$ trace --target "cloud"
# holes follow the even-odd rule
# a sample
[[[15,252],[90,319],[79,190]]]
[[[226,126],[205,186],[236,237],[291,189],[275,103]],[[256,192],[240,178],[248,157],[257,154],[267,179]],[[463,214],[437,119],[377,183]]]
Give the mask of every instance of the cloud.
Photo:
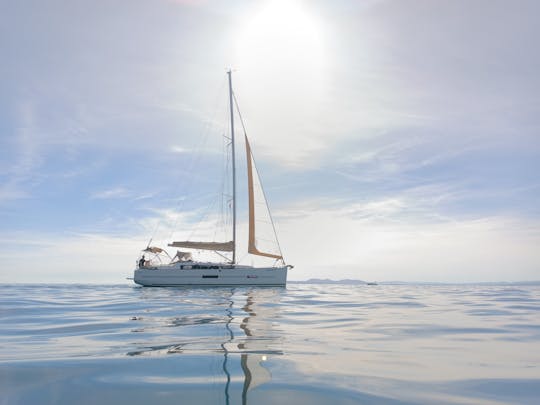
[[[0,188],[0,203],[27,197],[31,194],[29,190],[31,183],[36,181],[38,176],[35,175],[35,170],[40,166],[42,159],[40,148],[39,130],[36,128],[35,117],[35,111],[33,105],[30,101],[26,101],[19,104],[17,110],[18,124],[13,134],[14,142],[13,147],[8,143],[5,145],[6,161],[9,162],[4,169],[2,185]]]
[[[181,146],[176,146],[176,145],[171,147],[171,151],[175,153],[182,154],[187,154],[191,152],[191,150]]]
[[[5,283],[15,282],[36,283],[46,282],[65,283],[84,282],[97,283],[124,283],[126,277],[130,277],[134,268],[137,254],[145,245],[145,241],[137,238],[114,237],[105,235],[93,234],[64,235],[42,234],[30,236],[25,234],[20,234],[7,238],[3,238],[0,253],[4,266],[0,274],[0,282]],[[20,255],[19,250],[24,247],[25,255]]]
[[[225,65],[235,66],[234,87],[262,176],[280,205],[277,225],[285,230],[283,248],[302,271],[353,275],[352,269],[369,264],[385,271],[380,276],[402,279],[395,265],[407,264],[407,277],[457,277],[465,270],[495,268],[494,276],[501,277],[505,251],[522,269],[519,277],[527,278],[536,258],[535,236],[524,227],[538,218],[540,145],[538,135],[538,95],[540,59],[533,40],[538,37],[538,2],[525,1],[511,8],[505,1],[445,2],[282,2],[296,14],[259,15],[264,24],[253,24],[250,18],[265,8],[258,5],[220,5],[187,0],[174,5],[142,2],[78,3],[56,8],[35,3],[30,14],[26,3],[13,2],[0,17],[0,47],[3,51],[1,109],[0,204],[25,199],[15,210],[1,212],[0,222],[14,231],[43,232],[43,240],[54,239],[76,251],[92,240],[121,245],[120,229],[129,241],[134,234],[150,233],[162,216],[175,221],[175,215],[154,210],[158,206],[176,205],[170,193],[203,193],[220,181],[218,152],[222,151],[228,123]],[[187,230],[201,214],[190,201],[183,206],[190,214],[177,220]],[[280,20],[291,33],[291,40],[271,32]],[[309,30],[294,38],[295,26],[292,15]],[[41,249],[27,269],[37,265],[40,257],[57,260]],[[67,229],[86,229],[86,234],[61,238]],[[255,39],[279,40],[284,49],[263,44]],[[249,45],[235,55],[231,48],[237,42]],[[501,260],[491,263],[488,251]],[[437,263],[437,257],[457,267]],[[255,36],[241,35],[253,29]]]
[[[221,227],[215,228],[220,219],[212,215],[207,215],[201,210],[178,212],[171,210],[153,210],[151,215],[135,219],[127,223],[118,224],[114,218],[97,225],[92,229],[75,233],[63,231],[32,232],[16,231],[0,237],[0,260],[3,264],[0,274],[0,283],[20,282],[31,283],[51,282],[62,283],[124,283],[126,277],[132,277],[138,253],[152,240],[152,244],[166,248],[167,244],[175,240],[195,239],[224,241],[231,234],[222,234]],[[215,254],[203,255],[201,259],[216,260]],[[25,252],[22,256],[21,249]]]
[[[24,198],[28,198],[29,194],[25,191],[19,188],[14,183],[9,183],[7,184],[3,184],[0,188],[0,204],[3,203]]]
[[[369,201],[363,204],[334,201],[309,201],[276,213],[276,227],[285,259],[296,267],[290,273],[290,280],[318,278],[449,282],[540,280],[540,253],[536,247],[540,244],[540,222],[536,219],[502,216],[481,217],[472,219],[462,219],[412,213],[410,204],[396,198],[378,201]],[[216,234],[217,217],[201,215],[198,211],[177,213],[171,210],[164,210],[138,220],[114,234],[110,223],[107,232],[96,230],[89,232],[65,234],[16,232],[9,237],[4,236],[0,242],[0,259],[4,265],[0,275],[0,282],[68,282],[119,283],[131,275],[137,254],[153,236],[153,243],[162,246],[173,240],[196,239],[225,240],[230,234]],[[245,241],[246,223],[240,222],[238,235],[239,241]],[[250,264],[251,259],[245,256],[245,246],[240,242],[240,258]]]
[[[116,187],[114,188],[108,189],[92,193],[90,198],[95,199],[111,199],[128,198],[132,196],[132,193],[128,190],[122,187]]]
[[[368,280],[386,280],[464,282],[534,280],[540,279],[540,252],[534,247],[540,245],[540,223],[536,220],[500,216],[471,219],[457,219],[404,216],[393,201],[364,205],[363,215],[343,215],[344,212],[355,212],[359,210],[358,206],[324,209],[305,207],[301,216],[276,221],[286,260],[296,267],[291,273],[291,279],[324,278],[354,278]]]

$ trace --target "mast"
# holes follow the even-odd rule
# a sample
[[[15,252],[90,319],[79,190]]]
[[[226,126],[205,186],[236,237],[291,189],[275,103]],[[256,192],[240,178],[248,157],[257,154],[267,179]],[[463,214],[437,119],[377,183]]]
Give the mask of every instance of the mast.
[[[229,88],[230,117],[231,136],[232,154],[232,171],[233,213],[233,247],[232,264],[236,264],[236,182],[235,147],[234,117],[233,101],[232,82],[232,71],[230,68],[227,72],[228,76]]]

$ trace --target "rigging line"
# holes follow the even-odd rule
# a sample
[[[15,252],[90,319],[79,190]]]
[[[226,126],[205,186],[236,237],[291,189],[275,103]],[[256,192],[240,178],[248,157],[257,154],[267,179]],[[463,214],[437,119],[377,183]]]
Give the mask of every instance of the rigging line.
[[[201,141],[199,143],[195,148],[193,153],[191,155],[191,160],[189,161],[187,170],[182,173],[188,172],[188,173],[192,172],[196,162],[200,159],[202,147],[207,143],[210,125],[213,120],[206,121],[202,130],[202,137],[200,137]],[[187,198],[184,196],[180,197],[175,205],[173,213],[174,218],[174,222],[172,226],[170,226],[170,234],[169,238],[171,238],[177,226],[180,216],[179,212],[181,211],[186,202]],[[154,238],[165,219],[160,218],[157,223],[152,235],[152,239]],[[191,184],[194,180],[193,176],[189,176],[186,185],[186,189],[191,189]],[[178,173],[177,178],[182,177]],[[172,183],[176,183],[176,181]],[[217,95],[216,98],[217,101]]]
[[[268,214],[270,218],[274,235],[279,252],[280,256],[282,257],[283,263],[285,263],[277,235],[274,222],[268,205],[268,201],[265,190],[260,179],[260,176],[257,167],[255,159],[251,150],[250,156],[253,161],[257,177],[259,180],[259,185],[262,191],[263,197],[265,201]],[[247,138],[247,134],[244,123],[235,94],[233,92],[233,97],[234,101],[245,137]]]
[[[225,178],[226,177],[222,175],[219,197],[220,201],[219,208],[219,217],[218,224],[214,231],[214,240],[216,240],[217,233],[219,228],[220,229],[224,226],[223,222],[224,215],[224,211],[223,207],[224,203]],[[225,165],[226,160],[222,152],[222,159],[221,166],[223,170],[220,172],[223,174],[226,170],[226,163]],[[225,149],[225,143],[222,135],[222,149]]]
[[[226,150],[227,146],[224,141],[223,148],[226,151],[223,153],[222,164],[222,177],[221,181],[220,192],[218,198],[220,202],[219,207],[219,213],[218,224],[215,228],[214,233],[214,240],[216,240],[218,232],[222,233],[224,230],[226,225],[225,220],[224,204],[225,202],[225,190],[227,177],[229,176],[224,175],[229,172],[227,170],[228,166],[228,160]]]
[[[218,105],[221,98],[221,94],[225,86],[226,80],[223,78],[219,89],[216,93],[211,117],[204,122],[202,130],[203,135],[199,143],[195,149],[195,153],[191,155],[192,157],[188,166],[187,173],[192,173],[195,166],[201,159],[202,154],[201,151],[206,144],[209,136],[211,127],[215,125],[216,117],[218,113]],[[170,229],[169,239],[171,239],[178,224],[180,217],[180,212],[186,203],[187,199],[184,197],[179,199],[175,207],[176,215],[173,224]],[[196,176],[190,175],[186,183],[186,190],[190,190]]]
[[[216,240],[216,236],[218,232],[225,234],[225,225],[220,224],[220,211],[222,211],[223,199],[224,190],[228,180],[226,174],[230,159],[226,151],[222,155],[222,159],[221,166],[225,168],[225,170],[221,170],[221,178],[220,185],[218,188],[219,191],[214,198],[209,199],[208,205],[203,209],[199,211],[201,216],[195,224],[187,239],[187,240],[191,240],[197,232],[199,232],[203,223],[209,218],[211,214],[217,214],[218,216],[215,221],[216,225],[214,228],[214,240]],[[226,150],[228,144],[224,140],[221,147]],[[222,139],[227,139],[224,135]],[[217,228],[221,225],[222,229]],[[224,239],[227,237],[224,234]],[[209,193],[213,195],[215,193]]]
[[[219,226],[226,227],[221,223],[220,225],[220,211],[223,211],[221,205],[218,210],[216,207],[223,204],[223,192],[227,178],[224,171],[222,171],[222,176],[220,189],[221,191],[213,198],[209,199],[208,205],[203,209],[201,210],[202,216],[193,227],[191,232],[187,240],[191,240],[197,232],[199,232],[204,222],[208,220],[212,215],[217,213],[218,217],[216,220],[217,225],[214,229],[214,240],[216,240],[217,233],[220,232],[224,233],[224,229],[218,229]],[[229,159],[225,152],[222,164],[229,165]],[[227,147],[225,144],[225,148]]]
[[[231,139],[223,135],[223,167],[222,176],[221,205],[221,209],[222,231],[225,235],[228,227],[232,222],[230,205],[233,199],[231,187],[231,180],[229,174],[232,161],[232,157],[228,150],[231,146]],[[227,191],[231,191],[230,195]]]
[[[192,173],[195,166],[201,160],[202,156],[202,151],[204,147],[207,143],[210,131],[212,121],[213,121],[216,114],[214,111],[213,118],[205,123],[203,135],[201,141],[196,149],[196,153],[191,156],[193,156],[187,169],[187,173]],[[182,197],[178,202],[176,209],[177,212],[175,220],[171,229],[171,238],[177,226],[180,216],[180,212],[185,204],[187,199]],[[195,180],[195,176],[190,175],[186,184],[186,189],[189,190]],[[216,97],[217,102],[218,97]]]
[[[202,225],[210,216],[211,211],[213,211],[213,207],[218,204],[217,203],[218,198],[215,198],[211,200],[210,201],[206,207],[201,211],[203,214],[199,221],[195,224],[189,237],[188,240],[192,240],[191,239],[197,231],[198,232]]]

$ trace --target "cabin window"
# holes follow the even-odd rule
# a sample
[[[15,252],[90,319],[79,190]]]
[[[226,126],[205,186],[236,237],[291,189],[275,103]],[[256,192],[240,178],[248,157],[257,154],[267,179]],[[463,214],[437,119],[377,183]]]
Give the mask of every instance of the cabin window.
[[[217,278],[220,276],[216,275],[203,275],[202,278]]]

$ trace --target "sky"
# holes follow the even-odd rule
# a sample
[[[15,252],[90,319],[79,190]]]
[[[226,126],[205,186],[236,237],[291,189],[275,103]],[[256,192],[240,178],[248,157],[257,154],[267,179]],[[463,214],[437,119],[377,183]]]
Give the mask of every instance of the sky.
[[[540,50],[539,1],[316,0],[220,1],[203,0],[31,1],[0,1],[0,282],[124,283],[131,276],[137,257],[152,236],[155,243],[211,230],[214,216],[206,211],[227,182],[221,175],[227,132],[226,70],[232,68],[234,88],[272,212],[285,260],[296,267],[288,273],[290,281],[314,278],[443,282],[486,282],[540,280]],[[245,214],[245,203],[238,202],[239,215]]]

